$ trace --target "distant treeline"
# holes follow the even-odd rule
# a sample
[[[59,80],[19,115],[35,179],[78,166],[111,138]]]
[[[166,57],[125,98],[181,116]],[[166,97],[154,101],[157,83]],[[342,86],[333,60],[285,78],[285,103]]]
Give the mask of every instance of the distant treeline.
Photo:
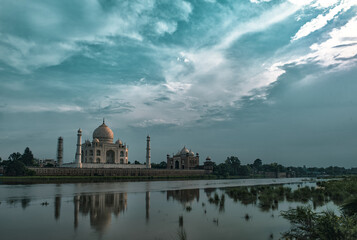
[[[343,167],[331,166],[325,168],[311,167],[295,167],[291,166],[287,167],[277,163],[263,164],[262,159],[256,159],[252,164],[242,165],[238,157],[234,156],[229,156],[223,163],[217,164],[213,162],[213,174],[219,177],[241,176],[246,177],[260,177],[275,176],[279,176],[279,173],[285,173],[284,175],[288,177],[302,177],[329,176],[333,176],[348,175],[357,174],[357,168],[353,168],[347,169]],[[167,169],[167,163],[163,161],[157,164],[153,163],[151,164],[152,168],[163,169]]]
[[[344,175],[348,175],[357,174],[357,168],[353,168],[347,169],[343,167],[331,166],[325,168],[311,167],[307,168],[306,166],[299,167],[295,167],[291,166],[287,167],[277,163],[263,164],[262,159],[256,159],[252,164],[242,165],[240,160],[235,156],[231,156],[226,159],[224,163],[216,164],[214,162],[213,173],[217,175],[225,177],[232,176],[244,176],[263,177],[270,173],[270,176],[275,173],[277,177],[279,173],[285,173],[287,177],[308,177],[330,175],[328,176]]]
[[[331,166],[326,168],[308,167],[303,166],[301,167],[295,167],[291,166],[287,167],[277,163],[263,164],[262,159],[257,159],[251,164],[242,165],[238,157],[234,156],[229,156],[223,163],[217,164],[214,162],[212,163],[213,167],[213,174],[219,177],[264,177],[277,177],[281,176],[292,177],[304,177],[327,176],[336,176],[357,174],[357,168],[353,168],[347,169],[343,167]],[[4,169],[4,174],[10,176],[21,176],[32,175],[35,173],[27,169],[28,166],[39,166],[39,160],[35,158],[31,150],[27,147],[22,154],[18,152],[11,153],[7,160],[2,160],[0,156],[0,164]],[[151,167],[155,169],[167,169],[167,164],[164,160],[160,163],[151,163]],[[55,166],[49,163],[43,167],[53,167]],[[134,164],[139,164],[141,163],[135,160]],[[203,169],[203,166],[198,167]]]

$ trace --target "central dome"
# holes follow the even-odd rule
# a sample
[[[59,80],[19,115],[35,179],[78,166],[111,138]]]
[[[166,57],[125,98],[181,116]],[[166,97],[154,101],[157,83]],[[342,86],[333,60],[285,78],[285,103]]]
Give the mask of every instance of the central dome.
[[[93,135],[93,139],[97,138],[100,142],[108,142],[112,143],[113,141],[114,135],[112,131],[103,121],[103,124],[99,126],[99,127],[94,130]]]
[[[184,145],[184,147],[180,152],[181,155],[187,155],[185,154],[189,153],[189,151]]]

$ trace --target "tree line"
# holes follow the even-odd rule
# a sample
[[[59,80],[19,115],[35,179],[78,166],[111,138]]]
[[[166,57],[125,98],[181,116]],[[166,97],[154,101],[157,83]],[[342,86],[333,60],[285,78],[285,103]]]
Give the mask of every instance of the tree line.
[[[331,176],[342,175],[348,175],[357,174],[357,168],[353,168],[347,169],[343,167],[331,166],[325,168],[321,167],[305,167],[307,166],[297,167],[291,166],[287,167],[277,163],[263,164],[262,160],[258,158],[251,164],[242,165],[238,157],[234,156],[229,156],[223,163],[217,164],[214,163],[213,170],[213,174],[224,177],[235,176],[252,176],[254,177],[265,176],[266,173],[273,173],[275,174],[284,173],[288,176],[293,177],[311,177],[327,175]]]
[[[38,165],[36,162],[32,152],[28,147],[26,147],[23,153],[15,152],[9,155],[8,160],[2,160],[0,157],[0,164],[4,169],[4,174],[8,176],[30,176],[35,174],[35,172],[26,168],[29,166],[34,166]]]
[[[226,158],[224,162],[217,164],[213,161],[213,174],[219,177],[239,176],[248,177],[264,177],[266,173],[276,174],[283,173],[290,177],[311,177],[327,175],[332,176],[357,174],[357,168],[347,169],[343,167],[331,166],[325,168],[321,167],[308,167],[304,166],[300,167],[289,166],[289,167],[276,163],[263,164],[263,161],[259,158],[255,160],[250,164],[242,165],[240,159],[236,156],[231,156]],[[167,163],[163,161],[159,163],[151,163],[151,167],[157,169],[167,169]],[[202,169],[202,166],[198,167]]]

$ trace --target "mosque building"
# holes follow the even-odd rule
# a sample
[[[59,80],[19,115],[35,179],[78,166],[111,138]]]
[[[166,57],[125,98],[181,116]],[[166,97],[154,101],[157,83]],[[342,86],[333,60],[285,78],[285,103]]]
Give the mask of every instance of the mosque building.
[[[197,152],[196,154],[190,150],[189,150],[184,146],[181,151],[178,152],[174,155],[171,157],[168,153],[167,156],[167,169],[193,169],[198,168],[199,164],[199,155]]]

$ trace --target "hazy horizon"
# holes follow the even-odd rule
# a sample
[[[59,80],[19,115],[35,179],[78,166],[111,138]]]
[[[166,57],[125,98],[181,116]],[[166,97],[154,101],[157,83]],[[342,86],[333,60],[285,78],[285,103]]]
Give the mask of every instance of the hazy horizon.
[[[64,137],[64,162],[73,162],[76,149],[76,133],[80,127],[83,131],[83,140],[92,140],[92,133],[102,122],[103,117],[114,133],[114,141],[119,138],[129,145],[129,161],[145,161],[146,135],[151,135],[152,163],[166,162],[166,154],[174,154],[184,146],[200,154],[200,163],[209,155],[215,163],[221,163],[229,156],[238,156],[243,164],[251,163],[259,157],[265,163],[275,162],[288,166],[329,166],[356,167],[357,153],[357,2],[353,0],[247,0],[243,1],[225,0],[184,1],[180,0],[163,1],[157,0],[133,1],[106,0],[68,1],[21,1],[2,0],[0,11],[0,157],[4,160],[13,152],[22,152],[28,146],[36,158],[56,158],[57,138]]]

